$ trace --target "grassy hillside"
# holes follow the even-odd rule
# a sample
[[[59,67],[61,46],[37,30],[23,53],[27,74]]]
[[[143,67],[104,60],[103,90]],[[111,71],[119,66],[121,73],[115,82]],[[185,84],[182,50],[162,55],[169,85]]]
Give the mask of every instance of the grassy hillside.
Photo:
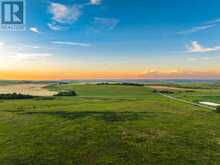
[[[67,89],[76,90],[78,97],[56,97],[53,99],[14,100],[0,101],[0,160],[1,164],[75,164],[101,165],[110,164],[124,165],[161,164],[167,165],[176,164],[181,165],[196,164],[200,165],[215,164],[219,164],[220,160],[220,115],[215,112],[186,104],[170,100],[152,92],[152,90],[145,87],[107,85],[102,86],[94,85],[76,85],[71,84],[67,85],[51,86],[48,89],[57,91]]]

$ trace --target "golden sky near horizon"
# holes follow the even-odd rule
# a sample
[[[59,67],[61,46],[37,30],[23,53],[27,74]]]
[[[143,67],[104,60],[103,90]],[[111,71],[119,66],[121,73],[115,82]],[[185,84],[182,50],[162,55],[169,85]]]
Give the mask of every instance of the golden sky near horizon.
[[[116,72],[104,71],[103,72],[97,71],[84,71],[62,70],[45,70],[41,69],[43,70],[18,70],[4,71],[0,71],[0,79],[5,80],[54,80],[75,79],[145,79],[143,78],[150,79],[171,79],[180,78],[178,79],[185,78],[194,78],[203,79],[216,78],[220,77],[220,71],[199,71],[193,70],[195,71],[179,70],[158,70],[148,69],[142,72],[135,72],[127,71],[129,72],[121,71]]]
[[[116,62],[108,61],[109,60],[95,61],[84,59],[77,60],[73,58],[64,58],[53,56],[49,54],[10,54],[10,52],[2,47],[0,47],[0,79],[9,80],[50,80],[73,79],[140,79],[149,78],[153,79],[168,78],[210,78],[215,78],[215,79],[220,77],[220,69],[216,68],[214,64],[213,68],[210,64],[202,69],[190,63],[181,67],[175,64],[175,61],[171,63],[168,60],[165,64],[161,65],[160,64],[164,61],[157,60],[152,62],[159,65],[152,66],[146,68],[146,63],[141,63],[123,60],[120,60]]]

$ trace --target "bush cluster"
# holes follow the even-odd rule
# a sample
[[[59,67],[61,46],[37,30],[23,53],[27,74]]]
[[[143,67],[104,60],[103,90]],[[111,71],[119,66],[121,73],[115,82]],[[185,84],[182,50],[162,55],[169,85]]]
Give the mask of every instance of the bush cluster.
[[[220,107],[219,105],[216,109],[217,112],[220,113]]]
[[[29,99],[34,98],[34,96],[21,94],[13,93],[11,94],[0,94],[0,99]]]
[[[75,91],[73,90],[65,90],[67,91],[62,91],[58,92],[55,96],[76,96],[77,95]]]
[[[101,83],[97,83],[97,85],[118,85],[131,86],[144,86],[144,84],[134,83],[125,83],[127,82],[121,83],[112,83],[105,82]]]
[[[151,92],[156,93],[169,94],[174,94],[174,92],[169,90],[164,90],[166,89],[162,90],[157,90],[155,89]]]

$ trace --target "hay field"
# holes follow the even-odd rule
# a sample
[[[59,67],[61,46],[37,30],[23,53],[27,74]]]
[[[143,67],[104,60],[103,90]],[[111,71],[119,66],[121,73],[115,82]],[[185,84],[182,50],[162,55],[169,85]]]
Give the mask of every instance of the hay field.
[[[46,88],[48,84],[12,84],[8,85],[0,85],[0,94],[9,94],[13,93],[29,95],[36,96],[52,96],[57,93],[56,92],[50,91]]]

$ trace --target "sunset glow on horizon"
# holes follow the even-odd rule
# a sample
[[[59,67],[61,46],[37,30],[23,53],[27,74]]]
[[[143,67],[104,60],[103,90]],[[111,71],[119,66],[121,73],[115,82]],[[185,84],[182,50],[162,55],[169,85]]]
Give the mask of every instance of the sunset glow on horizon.
[[[141,72],[101,72],[93,71],[95,72],[83,71],[85,72],[65,70],[49,71],[38,70],[32,71],[23,70],[17,71],[13,70],[15,71],[2,71],[0,72],[1,78],[1,80],[84,80],[101,79],[105,80],[110,79],[217,79],[220,75],[220,70],[219,72],[215,71],[195,71],[167,70],[165,71],[153,70]]]
[[[216,79],[220,78],[220,69],[219,65],[220,57],[220,17],[219,13],[220,9],[220,2],[216,0],[211,1],[210,3],[198,1],[171,1],[157,0],[121,1],[101,0],[97,1],[85,0],[64,0],[40,1],[28,0],[26,3],[26,31],[0,31],[0,79],[5,80],[52,80],[75,79],[187,79]],[[205,15],[203,11],[207,11]]]

